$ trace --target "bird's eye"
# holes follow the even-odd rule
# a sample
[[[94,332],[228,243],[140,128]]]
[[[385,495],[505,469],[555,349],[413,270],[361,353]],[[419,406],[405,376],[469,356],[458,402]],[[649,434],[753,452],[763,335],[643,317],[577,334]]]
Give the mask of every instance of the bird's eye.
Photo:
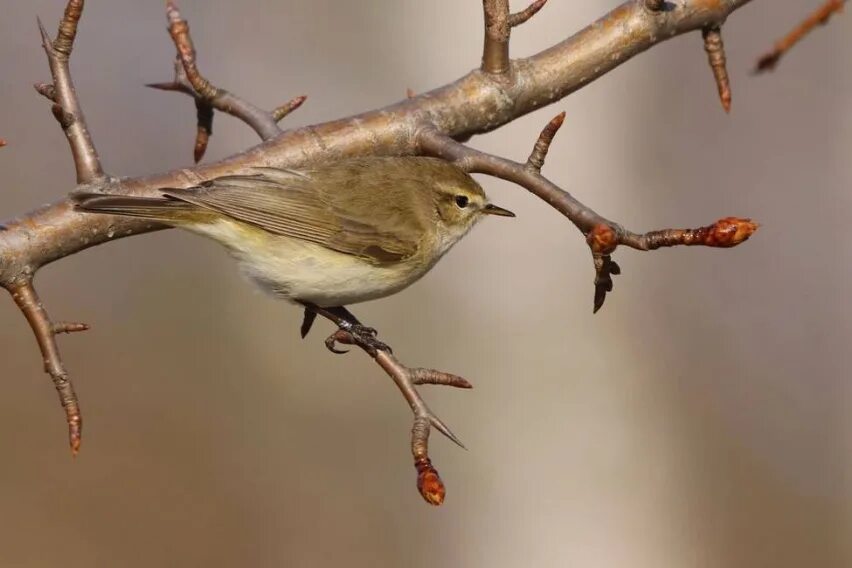
[[[464,208],[468,206],[469,200],[467,196],[462,195],[458,195],[455,197],[455,201],[456,205],[460,208]]]

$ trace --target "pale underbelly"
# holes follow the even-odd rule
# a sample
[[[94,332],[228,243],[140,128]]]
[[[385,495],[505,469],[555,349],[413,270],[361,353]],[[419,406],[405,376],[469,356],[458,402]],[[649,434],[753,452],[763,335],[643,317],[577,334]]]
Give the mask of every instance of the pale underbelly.
[[[254,228],[228,221],[221,221],[216,224],[192,228],[196,232],[208,236],[226,245],[238,261],[244,274],[266,291],[289,300],[307,302],[323,307],[340,306],[376,299],[398,292],[417,280],[430,268],[431,264],[418,268],[418,263],[406,261],[380,267],[354,256],[334,251],[317,244],[287,237],[272,235]]]

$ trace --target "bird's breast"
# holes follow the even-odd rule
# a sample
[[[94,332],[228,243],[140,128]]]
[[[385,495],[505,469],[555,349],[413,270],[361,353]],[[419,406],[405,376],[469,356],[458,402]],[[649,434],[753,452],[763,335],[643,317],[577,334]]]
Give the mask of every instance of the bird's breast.
[[[190,229],[223,243],[237,259],[243,272],[263,289],[279,297],[313,303],[322,307],[346,305],[380,298],[402,290],[425,274],[438,258],[430,262],[419,255],[391,264],[375,265],[359,257],[339,252],[311,242],[272,234],[248,225],[223,219],[207,225]]]

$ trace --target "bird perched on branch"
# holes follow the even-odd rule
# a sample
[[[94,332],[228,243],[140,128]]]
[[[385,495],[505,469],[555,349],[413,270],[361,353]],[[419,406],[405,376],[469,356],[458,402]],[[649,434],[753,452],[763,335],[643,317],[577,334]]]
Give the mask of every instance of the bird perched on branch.
[[[317,313],[325,315],[372,349],[388,348],[376,339],[374,330],[362,326],[343,306],[387,296],[406,288],[427,273],[443,255],[486,215],[515,216],[509,211],[489,203],[479,183],[451,162],[429,157],[372,157],[345,160],[299,171],[266,167],[253,169],[250,173],[218,177],[191,188],[179,189],[163,188],[161,197],[141,197],[87,193],[75,195],[77,209],[88,212],[149,218],[212,238],[228,248],[246,274],[268,292],[305,306],[306,313],[301,335],[306,335]]]

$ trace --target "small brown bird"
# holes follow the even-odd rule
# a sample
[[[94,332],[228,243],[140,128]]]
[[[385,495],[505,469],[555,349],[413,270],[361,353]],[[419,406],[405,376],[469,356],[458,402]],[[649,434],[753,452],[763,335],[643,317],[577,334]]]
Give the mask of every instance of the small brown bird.
[[[489,203],[480,185],[472,177],[448,161],[425,157],[374,157],[343,160],[300,171],[275,168],[254,168],[252,173],[219,177],[187,189],[162,189],[162,197],[139,197],[99,194],[76,195],[78,209],[89,212],[150,218],[212,238],[226,246],[250,278],[275,295],[303,305],[313,312],[331,313],[351,325],[361,326],[342,306],[388,296],[407,287],[427,273],[443,255],[486,215],[515,216],[509,211]],[[307,333],[314,315],[307,314],[303,334]]]

